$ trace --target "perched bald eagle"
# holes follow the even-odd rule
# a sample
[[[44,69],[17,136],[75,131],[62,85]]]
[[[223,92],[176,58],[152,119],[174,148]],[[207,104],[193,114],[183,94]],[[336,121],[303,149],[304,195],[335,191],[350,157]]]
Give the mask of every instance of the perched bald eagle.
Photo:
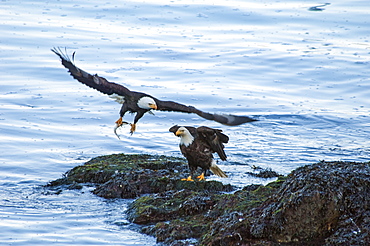
[[[150,95],[140,92],[132,91],[125,87],[119,84],[107,81],[106,79],[97,75],[98,74],[93,75],[86,72],[74,65],[74,57],[75,53],[72,54],[72,59],[67,55],[62,52],[60,48],[53,48],[52,51],[61,58],[63,64],[69,71],[72,76],[80,82],[103,93],[108,95],[123,105],[120,110],[120,118],[116,121],[115,134],[117,128],[128,123],[123,121],[122,119],[126,112],[136,113],[133,123],[130,130],[131,134],[136,130],[136,125],[139,120],[144,114],[153,110],[182,112],[187,113],[194,113],[208,120],[213,120],[219,123],[232,126],[254,121],[256,120],[245,116],[223,115],[206,113],[192,106],[188,106],[171,101],[162,101]]]
[[[173,133],[177,136],[181,138],[180,143],[180,150],[187,160],[190,171],[190,176],[184,181],[193,181],[193,177],[194,173],[198,167],[202,168],[202,174],[196,178],[200,180],[204,180],[207,170],[211,170],[215,175],[226,178],[228,176],[217,166],[215,161],[213,158],[213,153],[217,153],[221,160],[225,161],[227,157],[224,151],[224,143],[228,143],[229,137],[221,132],[223,130],[215,129],[203,126],[197,128],[188,126],[179,126],[175,125],[168,130]]]

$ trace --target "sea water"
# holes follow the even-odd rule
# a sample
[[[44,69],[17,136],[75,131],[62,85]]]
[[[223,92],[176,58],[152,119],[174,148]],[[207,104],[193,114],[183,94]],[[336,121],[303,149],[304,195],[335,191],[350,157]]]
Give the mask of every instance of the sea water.
[[[337,1],[333,3],[321,3],[302,1],[244,1],[240,0],[218,1],[165,0],[153,1],[12,1],[2,0],[0,11],[0,72],[1,76],[0,105],[0,245],[155,245],[155,239],[138,233],[138,228],[127,221],[124,213],[130,200],[116,199],[107,201],[92,194],[88,186],[79,191],[54,192],[42,187],[50,181],[59,178],[68,170],[96,156],[116,153],[159,154],[179,156],[178,139],[167,130],[173,125],[207,126],[221,129],[231,138],[225,149],[229,160],[218,164],[230,175],[221,181],[241,187],[253,183],[263,184],[272,180],[254,178],[247,174],[255,167],[269,168],[281,174],[287,174],[295,168],[320,161],[370,161],[369,119],[370,76],[369,63],[369,5],[367,1]],[[121,84],[132,90],[145,92],[163,100],[173,100],[209,112],[253,116],[260,121],[233,127],[224,126],[192,115],[169,112],[157,112],[153,115],[147,114],[139,121],[136,134],[129,135],[129,125],[118,130],[121,140],[113,134],[114,121],[118,119],[120,106],[108,97],[75,81],[51,51],[51,47],[66,47],[69,54],[75,52],[75,62],[78,67]],[[132,116],[127,115],[125,121],[132,121]]]

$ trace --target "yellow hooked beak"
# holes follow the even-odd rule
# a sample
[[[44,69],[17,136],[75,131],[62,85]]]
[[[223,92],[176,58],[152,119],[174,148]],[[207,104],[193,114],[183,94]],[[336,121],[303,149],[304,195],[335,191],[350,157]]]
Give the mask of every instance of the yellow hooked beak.
[[[157,105],[155,104],[150,104],[149,107],[155,110],[157,110]]]
[[[175,134],[177,136],[178,136],[182,135],[183,131],[179,130],[177,130]]]

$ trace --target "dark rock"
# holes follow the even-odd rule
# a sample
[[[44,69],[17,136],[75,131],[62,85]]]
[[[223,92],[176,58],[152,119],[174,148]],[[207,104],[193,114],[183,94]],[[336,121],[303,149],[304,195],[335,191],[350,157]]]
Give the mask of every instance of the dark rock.
[[[188,168],[183,159],[162,156],[140,155],[125,155],[121,154],[95,158],[83,165],[74,168],[62,178],[47,184],[58,194],[65,187],[71,189],[79,189],[85,184],[96,185],[94,193],[104,198],[138,198],[132,202],[127,211],[128,220],[140,225],[143,233],[154,235],[158,241],[168,245],[370,245],[369,229],[370,225],[370,163],[338,162],[323,162],[298,168],[285,178],[270,170],[260,170],[259,174],[250,174],[266,177],[278,176],[277,180],[266,185],[250,185],[232,193],[234,187],[215,181],[188,182],[180,180],[188,175]]]
[[[258,167],[254,167],[254,169],[260,171],[258,172],[245,172],[248,174],[252,176],[263,178],[270,178],[282,176],[283,175],[281,175],[269,168],[265,169]]]
[[[185,242],[182,240],[191,238],[199,240],[204,244],[212,242],[214,238],[218,237],[224,241],[226,235],[230,238],[230,234],[229,230],[233,228],[240,228],[244,223],[249,221],[244,219],[244,211],[248,211],[264,201],[280,186],[276,183],[282,184],[283,180],[279,180],[267,186],[253,186],[244,190],[238,191],[232,194],[207,191],[207,184],[204,190],[194,191],[186,189],[158,194],[154,194],[140,197],[132,203],[127,212],[129,220],[134,223],[149,225],[145,227],[142,232],[155,236],[159,242],[172,245]],[[197,182],[204,184],[213,182]],[[225,234],[219,232],[224,229]],[[231,219],[229,218],[235,218],[237,222]],[[195,184],[195,182],[185,182]],[[239,241],[239,235],[236,235]],[[191,245],[194,245],[193,240]]]
[[[92,193],[105,198],[134,198],[139,196],[139,195],[151,193],[159,193],[167,191],[185,189],[195,191],[210,191],[214,192],[219,191],[229,191],[233,190],[232,185],[224,185],[220,182],[215,181],[201,182],[191,182],[181,181],[182,173],[174,174],[168,171],[160,170],[156,171],[144,169],[116,175],[109,181],[97,187]]]
[[[272,182],[265,186],[259,185],[252,185],[244,187],[243,189],[232,194],[223,194],[218,201],[218,202],[213,211],[207,213],[213,218],[207,231],[200,239],[201,245],[258,245],[263,241],[263,245],[270,245],[264,240],[255,240],[250,231],[251,225],[251,221],[249,217],[249,214],[252,209],[261,205],[264,201],[268,200],[271,195],[275,194],[277,190],[279,190],[285,179],[284,177],[280,177],[277,181]]]
[[[164,221],[202,213],[213,207],[214,203],[211,196],[205,192],[198,192],[185,189],[177,191],[171,191],[159,194],[143,196],[134,201],[130,206],[127,212],[129,220],[138,224],[148,224],[153,222]]]
[[[370,219],[369,203],[370,199],[370,163],[335,162],[322,162],[299,168],[291,173],[278,191],[274,194],[261,205],[256,207],[250,212],[239,214],[239,218],[231,219],[221,217],[217,220],[222,220],[219,224],[225,224],[225,227],[217,227],[217,221],[213,225],[213,238],[206,242],[210,245],[220,245],[220,242],[230,241],[230,237],[236,239],[230,245],[236,245],[241,243],[253,245],[258,240],[268,241],[273,244],[325,245],[369,245],[370,241],[369,233]],[[235,235],[240,235],[239,241]]]

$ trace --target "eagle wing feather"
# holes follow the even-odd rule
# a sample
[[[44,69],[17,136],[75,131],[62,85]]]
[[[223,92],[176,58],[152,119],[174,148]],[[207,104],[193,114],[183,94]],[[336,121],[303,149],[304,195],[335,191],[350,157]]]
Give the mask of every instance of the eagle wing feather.
[[[157,110],[164,111],[172,111],[188,113],[194,113],[203,118],[208,120],[212,120],[220,123],[225,125],[234,126],[250,122],[256,121],[255,119],[245,116],[227,115],[213,114],[205,112],[202,111],[192,106],[188,106],[178,103],[171,101],[163,101],[156,99],[157,106]]]
[[[131,92],[129,89],[119,84],[113,83],[115,82],[110,82],[104,78],[97,75],[97,74],[93,75],[75,66],[74,61],[74,52],[71,59],[68,55],[64,54],[60,48],[54,48],[50,50],[58,55],[62,61],[62,65],[68,69],[70,73],[75,79],[84,84],[105,94],[110,95],[116,94],[124,97],[129,95]]]
[[[201,136],[202,140],[206,142],[211,148],[213,152],[216,152],[219,156],[221,160],[226,161],[227,157],[224,151],[224,143],[228,143],[229,139],[230,138],[226,135],[222,133],[222,130],[210,128],[208,127],[202,126],[197,128],[197,132],[199,136]]]

